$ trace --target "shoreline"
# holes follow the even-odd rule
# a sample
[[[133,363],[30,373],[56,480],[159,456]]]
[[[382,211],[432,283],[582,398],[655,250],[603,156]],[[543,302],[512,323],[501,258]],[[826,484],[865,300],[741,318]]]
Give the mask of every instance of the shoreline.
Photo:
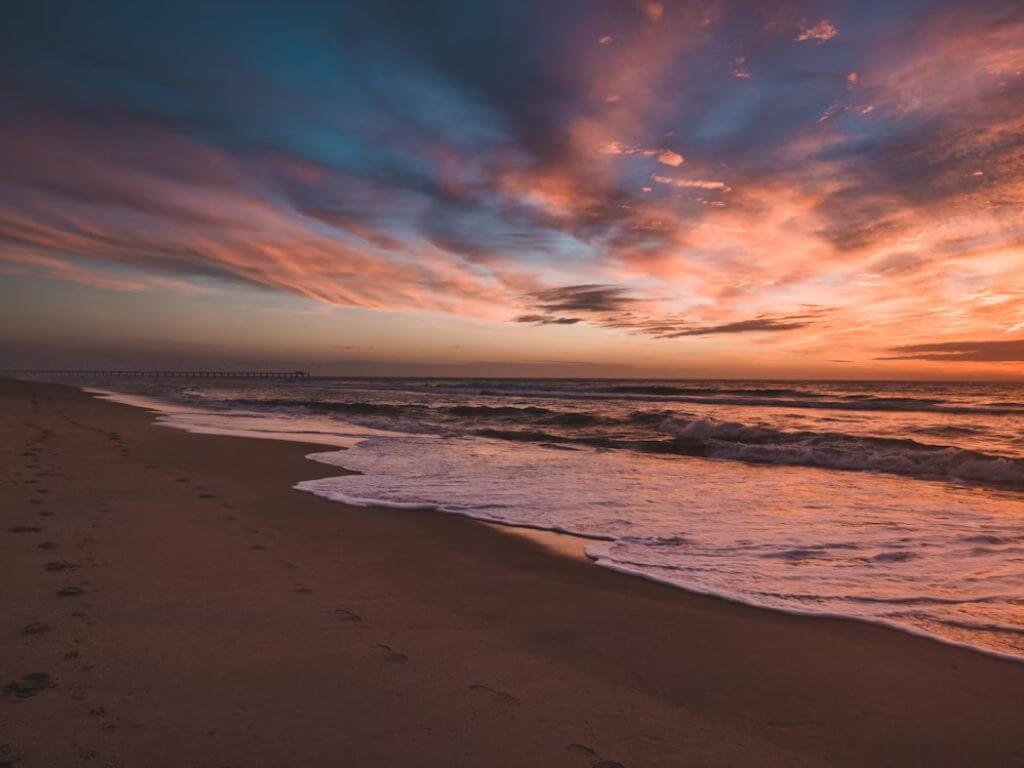
[[[614,537],[593,535],[529,524],[498,521],[447,510],[426,504],[392,504],[382,500],[323,496],[334,503],[371,509],[383,508],[459,516],[490,527],[507,534],[520,536],[540,544],[555,553],[605,568],[625,577],[635,578],[695,595],[713,598],[759,610],[764,610],[791,616],[831,619],[860,622],[1017,664],[1024,664],[1024,657],[955,640],[885,619],[846,614],[830,611],[803,610],[765,605],[742,597],[682,584],[613,562],[601,563],[601,558],[590,556],[586,550],[587,542],[614,541]],[[199,406],[188,406],[148,396],[131,395],[113,391],[68,385],[111,402],[146,410],[166,419],[155,423],[192,434],[218,435],[260,440],[278,440],[322,447],[329,449],[305,454],[309,461],[325,465],[343,474],[354,472],[341,464],[317,457],[339,453],[355,446],[356,438],[311,443],[299,437],[302,433],[290,433],[293,437],[281,437],[282,433],[257,433],[242,429],[235,432],[199,429],[185,422],[175,423],[172,415],[185,411],[217,414]],[[314,489],[305,487],[305,481],[294,484],[294,489],[319,495]],[[356,433],[361,429],[358,425],[346,425]]]
[[[425,506],[411,506],[392,505],[376,500],[344,501],[327,499],[337,504],[367,508],[380,508],[426,512],[430,514],[449,514],[465,518],[505,533],[522,537],[564,556],[588,562],[595,562],[585,553],[585,543],[589,541],[612,541],[611,537],[589,536],[569,531],[482,519]],[[317,458],[318,454],[345,450],[353,446],[340,440],[336,443],[312,441],[280,437],[276,434],[255,434],[240,430],[234,434],[223,431],[200,431],[186,424],[176,424],[169,420],[161,421],[155,418],[154,425],[180,430],[189,434],[204,435],[216,435],[243,439],[279,441],[324,449],[304,454],[305,458],[312,463],[331,467],[334,471],[353,472],[344,466],[323,461]],[[112,391],[73,385],[64,385],[109,402],[147,411],[158,417],[166,417],[177,411],[186,410],[185,406],[147,396],[128,395]],[[297,490],[316,495],[313,491],[301,487],[302,481],[291,486]],[[195,405],[194,410],[206,412],[201,407]],[[352,424],[354,430],[359,428]]]
[[[462,516],[343,505],[289,487],[318,473],[306,456],[311,444],[205,435],[155,428],[150,412],[93,398],[70,387],[0,380],[4,421],[13,434],[5,450],[2,605],[13,629],[5,634],[1,685],[45,672],[47,682],[22,700],[0,700],[10,725],[2,735],[18,765],[65,765],[95,751],[110,765],[301,765],[342,759],[372,765],[677,765],[684,761],[730,765],[1004,765],[1024,758],[1024,670],[1016,663],[849,618],[802,617],[633,578],[548,549],[548,544]],[[39,550],[37,538],[74,538],[73,552]],[[56,555],[75,557],[75,570],[50,572],[42,567]],[[53,597],[58,584],[83,590],[78,596]],[[21,631],[35,623],[51,627],[37,636]]]

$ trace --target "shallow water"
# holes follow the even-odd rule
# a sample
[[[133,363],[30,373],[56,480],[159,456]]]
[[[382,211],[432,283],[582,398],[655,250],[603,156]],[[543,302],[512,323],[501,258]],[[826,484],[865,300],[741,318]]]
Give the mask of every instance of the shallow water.
[[[185,429],[319,442],[349,449],[318,453],[317,460],[363,473],[301,483],[298,487],[339,501],[433,509],[504,523],[565,531],[589,537],[588,554],[603,566],[773,609],[847,616],[883,623],[994,653],[1024,658],[1024,392],[1019,385],[879,384],[416,380],[318,380],[296,383],[102,382],[102,386],[176,403],[161,419]]]

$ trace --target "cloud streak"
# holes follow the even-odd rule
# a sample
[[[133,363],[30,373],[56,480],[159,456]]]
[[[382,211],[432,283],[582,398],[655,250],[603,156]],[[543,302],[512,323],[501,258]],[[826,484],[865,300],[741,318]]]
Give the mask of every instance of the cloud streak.
[[[781,318],[759,317],[758,318],[715,325],[682,329],[665,335],[669,338],[678,338],[690,336],[701,336],[727,334],[736,334],[756,332],[768,332],[791,331],[806,327],[812,324],[810,320],[805,320],[798,317],[790,318]]]
[[[540,315],[535,314],[531,315],[521,315],[514,318],[514,322],[538,325],[573,325],[582,322],[582,318],[566,317],[561,317],[546,315]]]
[[[550,312],[574,312],[599,313],[618,312],[634,304],[638,299],[630,295],[625,287],[613,285],[586,284],[568,286],[540,291],[533,294],[530,298],[537,308]]]
[[[971,362],[1015,362],[1024,361],[1024,339],[1011,340],[950,342],[926,343],[893,347],[891,351],[897,354],[882,358],[890,360],[923,360],[958,363]]]

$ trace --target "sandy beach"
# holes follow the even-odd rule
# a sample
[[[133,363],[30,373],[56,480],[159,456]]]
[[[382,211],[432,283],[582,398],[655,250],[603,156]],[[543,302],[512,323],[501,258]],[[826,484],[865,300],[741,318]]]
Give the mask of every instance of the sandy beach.
[[[4,430],[0,518],[0,766],[602,766],[1002,766],[1024,764],[1024,666],[859,622],[786,616],[607,572],[580,558],[572,539],[547,546],[553,537],[524,537],[459,517],[420,512],[346,507],[291,488],[296,482],[337,473],[304,457],[319,446],[190,434],[154,425],[150,412],[98,400],[70,387],[0,380],[0,417]]]

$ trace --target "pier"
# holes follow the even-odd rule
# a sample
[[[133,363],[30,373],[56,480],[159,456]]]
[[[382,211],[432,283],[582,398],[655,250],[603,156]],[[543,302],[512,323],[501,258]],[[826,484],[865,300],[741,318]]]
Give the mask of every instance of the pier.
[[[178,378],[201,379],[225,378],[246,379],[310,379],[310,372],[301,370],[287,371],[257,370],[241,371],[197,370],[101,370],[79,369],[9,369],[0,371],[0,375],[5,374],[11,375],[105,377],[136,378]]]

